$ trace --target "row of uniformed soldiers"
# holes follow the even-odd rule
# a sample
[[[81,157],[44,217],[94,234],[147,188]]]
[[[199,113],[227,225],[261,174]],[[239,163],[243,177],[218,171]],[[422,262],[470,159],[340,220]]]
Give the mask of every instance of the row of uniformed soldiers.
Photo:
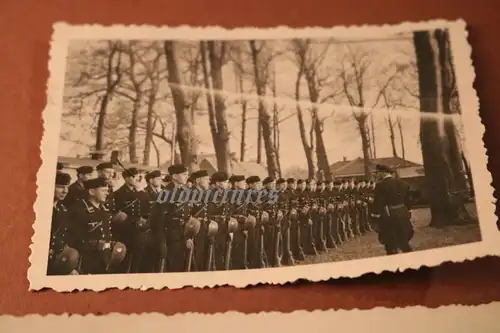
[[[257,176],[229,175],[218,171],[210,177],[206,170],[199,170],[189,175],[184,165],[173,165],[168,168],[168,179],[163,178],[159,169],[146,174],[147,187],[141,190],[137,187],[142,174],[135,167],[122,171],[125,184],[115,191],[110,184],[114,169],[112,163],[102,163],[97,166],[98,177],[91,179],[93,167],[83,166],[77,169],[77,180],[72,185],[69,174],[57,171],[49,255],[48,274],[87,274],[203,271],[275,267],[292,265],[312,255],[336,248],[353,238],[371,230],[370,215],[375,182],[343,182],[266,178],[262,180]],[[215,196],[216,191],[229,189],[245,191],[252,200],[225,200]],[[203,200],[186,200],[181,197],[184,188],[191,188],[191,194],[196,193]],[[170,193],[168,200],[157,200],[160,194]],[[277,190],[277,200],[271,200],[272,190]]]

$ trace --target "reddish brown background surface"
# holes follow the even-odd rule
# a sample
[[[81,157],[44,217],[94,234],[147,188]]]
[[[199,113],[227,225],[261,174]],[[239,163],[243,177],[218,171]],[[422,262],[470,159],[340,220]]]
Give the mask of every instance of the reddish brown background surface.
[[[1,112],[0,133],[0,171],[3,195],[0,199],[0,314],[57,313],[67,312],[80,314],[117,312],[130,313],[158,311],[167,314],[190,311],[214,313],[229,310],[246,312],[273,311],[289,312],[298,309],[363,308],[426,305],[432,307],[451,303],[477,304],[500,300],[500,258],[487,258],[461,264],[447,264],[437,268],[408,272],[313,284],[305,283],[283,286],[261,286],[241,290],[230,288],[146,292],[113,290],[100,293],[86,292],[60,294],[50,291],[29,293],[26,275],[34,214],[32,207],[35,197],[36,172],[40,165],[39,146],[42,132],[41,113],[46,101],[45,95],[49,42],[54,22],[114,24],[191,25],[254,26],[269,27],[277,25],[304,26],[321,26],[367,24],[392,24],[404,21],[416,21],[437,18],[456,19],[462,17],[470,24],[470,37],[477,76],[475,84],[481,103],[481,113],[487,130],[485,141],[490,150],[489,168],[492,173],[496,187],[500,184],[500,153],[494,148],[500,137],[498,104],[500,68],[499,34],[500,30],[500,1],[487,1],[420,0],[412,1],[390,0],[366,1],[344,0],[326,1],[216,0],[149,0],[92,0],[80,1],[0,0],[0,108]]]

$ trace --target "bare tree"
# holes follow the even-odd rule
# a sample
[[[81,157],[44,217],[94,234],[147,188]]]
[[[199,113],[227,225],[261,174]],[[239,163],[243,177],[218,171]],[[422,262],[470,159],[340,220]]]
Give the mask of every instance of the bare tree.
[[[72,123],[75,117],[81,120],[89,117],[93,119],[89,129],[95,132],[95,140],[92,149],[99,151],[103,151],[106,145],[105,134],[108,115],[108,108],[116,89],[122,78],[123,73],[122,58],[122,44],[118,41],[99,41],[94,47],[78,49],[69,56],[69,63],[74,66],[68,66],[64,104],[63,120],[71,127],[80,130],[82,126]],[[61,137],[78,141],[80,138],[72,136],[71,130],[66,133],[62,133]],[[97,108],[97,112],[92,111]]]
[[[246,143],[246,125],[247,121],[248,101],[242,96],[245,92],[244,87],[244,83],[245,69],[243,68],[242,49],[238,48],[233,51],[236,55],[236,61],[233,60],[234,68],[235,75],[237,80],[237,89],[241,95],[240,102],[241,107],[242,111],[241,116],[241,121],[240,144],[240,161],[245,161]]]
[[[379,65],[373,62],[373,54],[359,45],[354,46],[349,44],[344,46],[345,52],[342,60],[340,63],[339,77],[341,78],[341,82],[344,98],[353,109],[352,113],[355,120],[356,120],[361,139],[364,162],[364,170],[366,178],[371,178],[370,163],[370,148],[371,144],[367,124],[367,120],[370,114],[371,110],[377,106],[384,92],[392,81],[400,72],[401,68],[391,65],[383,68],[381,72],[374,74],[373,71]],[[377,88],[372,81],[374,77],[379,79],[382,75],[384,82],[378,85],[379,89],[375,94],[375,98],[372,105],[366,105],[370,102],[367,99],[368,91]]]
[[[221,92],[224,90],[223,81],[222,68],[225,62],[227,47],[227,42],[223,41],[216,42],[214,41],[201,41],[200,46],[205,86],[207,90],[206,96],[209,115],[209,123],[211,130],[212,138],[217,160],[217,167],[219,171],[230,172],[231,168],[229,131],[227,121],[225,99]]]
[[[273,66],[273,72],[270,80],[271,80],[270,88],[272,92],[272,94],[275,99],[273,105],[273,114],[272,118],[273,122],[273,129],[272,127],[274,149],[276,153],[278,165],[278,173],[280,177],[282,174],[282,170],[280,160],[280,113],[284,107],[280,107],[276,99],[277,97],[276,68],[277,67]]]
[[[390,135],[390,139],[392,151],[392,156],[394,157],[398,157],[398,155],[396,145],[394,123],[391,114],[389,113],[385,118]],[[383,92],[383,96],[385,107],[389,110],[391,109],[391,105],[387,96],[387,92]],[[404,149],[403,152],[404,154]]]
[[[276,55],[268,44],[267,46],[265,41],[260,41],[250,40],[249,43],[254,71],[255,86],[259,97],[259,103],[258,110],[260,126],[262,130],[262,135],[266,156],[267,167],[269,175],[276,175],[278,172],[278,163],[274,145],[272,141],[272,132],[271,117],[264,99],[269,76],[269,66],[273,59]]]
[[[168,40],[164,42],[164,49],[166,58],[168,75],[168,81],[172,96],[176,117],[177,131],[176,140],[178,143],[182,161],[188,168],[190,172],[198,169],[197,152],[197,146],[198,144],[194,129],[193,119],[190,108],[183,86],[183,80],[180,74],[178,63],[177,48],[177,42]]]

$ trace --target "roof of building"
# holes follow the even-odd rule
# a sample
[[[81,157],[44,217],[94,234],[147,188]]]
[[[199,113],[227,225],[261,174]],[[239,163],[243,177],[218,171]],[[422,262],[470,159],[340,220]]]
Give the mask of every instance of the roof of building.
[[[86,165],[94,167],[103,162],[103,160],[96,160],[89,158],[84,158],[70,157],[58,156],[58,162],[62,163],[68,168],[73,168],[75,169],[81,166]],[[157,167],[149,166],[145,166],[141,164],[136,164],[132,163],[122,162],[123,166],[127,168],[134,167],[138,168],[138,169],[146,171],[150,171],[158,169]],[[119,165],[115,165],[115,170],[122,170],[122,167]]]
[[[364,159],[360,157],[350,161],[345,160],[336,162],[329,166],[332,173],[335,177],[340,177],[357,176],[364,175]],[[370,160],[370,168],[374,168],[375,164],[383,164],[388,166],[394,169],[404,169],[413,167],[413,171],[416,172],[417,168],[423,168],[423,166],[419,164],[403,159],[399,157],[384,157]],[[406,173],[411,173],[409,169]]]

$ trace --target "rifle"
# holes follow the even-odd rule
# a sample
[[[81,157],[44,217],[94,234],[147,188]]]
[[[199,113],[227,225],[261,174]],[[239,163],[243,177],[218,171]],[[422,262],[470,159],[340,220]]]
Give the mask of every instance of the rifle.
[[[275,267],[281,267],[282,254],[280,250],[281,245],[282,247],[281,230],[281,222],[283,219],[283,214],[282,212],[278,210],[276,214],[276,222],[274,230],[273,254],[274,258],[273,259],[273,263]]]

